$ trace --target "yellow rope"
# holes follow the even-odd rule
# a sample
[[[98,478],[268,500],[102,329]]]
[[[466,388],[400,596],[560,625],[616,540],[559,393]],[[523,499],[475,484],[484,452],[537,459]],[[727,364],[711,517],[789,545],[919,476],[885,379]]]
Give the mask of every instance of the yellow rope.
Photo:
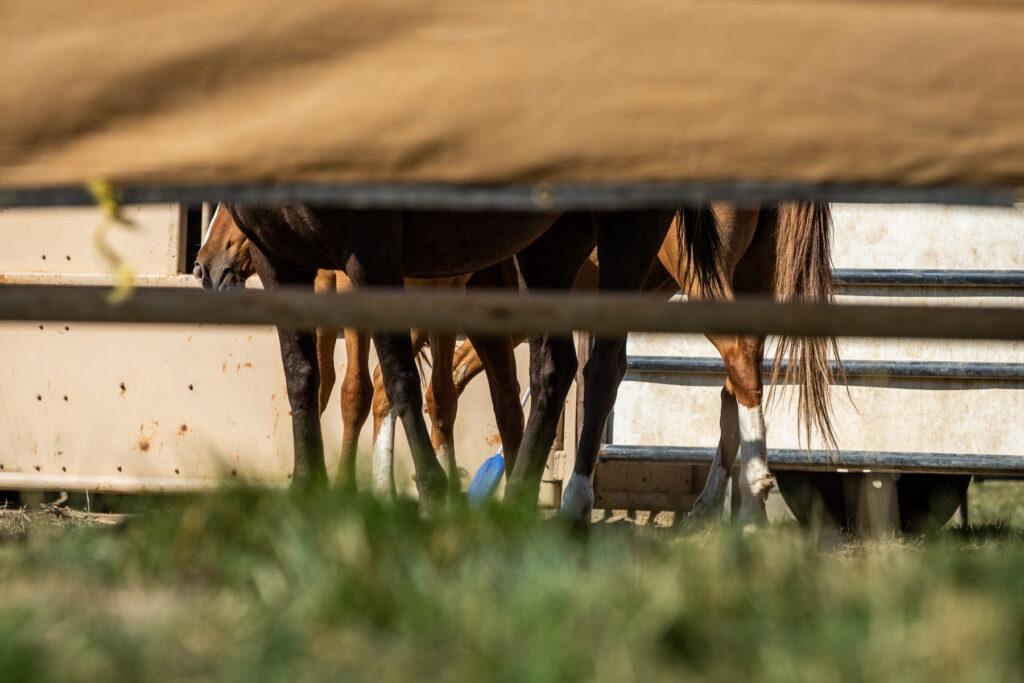
[[[93,238],[94,245],[101,256],[115,271],[115,286],[109,298],[110,304],[116,304],[124,301],[130,296],[133,288],[134,271],[118,252],[109,244],[108,237],[111,229],[115,226],[130,229],[135,227],[133,222],[121,214],[121,206],[114,187],[106,181],[98,180],[88,183],[88,189],[103,214],[103,218],[94,231]]]

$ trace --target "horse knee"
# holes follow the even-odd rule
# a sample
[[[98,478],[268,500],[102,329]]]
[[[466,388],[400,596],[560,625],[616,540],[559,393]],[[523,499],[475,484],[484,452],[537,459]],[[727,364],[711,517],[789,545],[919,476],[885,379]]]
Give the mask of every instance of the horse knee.
[[[322,363],[319,369],[320,373],[320,380],[321,386],[325,388],[327,395],[329,395],[337,379],[335,370],[332,363]]]
[[[336,376],[332,367],[328,366],[320,369],[320,377],[318,399],[320,413],[323,414],[328,406],[333,388],[336,381]]]
[[[368,373],[364,374],[358,373],[346,373],[341,386],[342,415],[345,421],[350,424],[362,423],[370,412],[374,395],[373,387]]]
[[[374,440],[376,440],[382,424],[384,420],[391,412],[392,408],[383,387],[382,383],[375,383],[373,389],[371,403],[373,419],[373,434]]]
[[[721,353],[725,362],[727,374],[732,391],[739,404],[749,408],[761,405],[763,398],[763,382],[761,372],[761,355],[747,345],[742,344],[737,345]]]
[[[286,369],[287,376],[290,381],[286,382],[289,399],[294,407],[297,401],[301,402],[312,396],[318,395],[319,387],[319,373],[315,364],[295,363],[289,365]]]
[[[436,429],[444,431],[450,431],[453,427],[457,412],[457,401],[454,395],[439,398],[433,392],[429,392],[425,401],[425,409],[430,416],[432,425]]]
[[[578,360],[570,340],[551,340],[536,362],[531,363],[531,393],[533,402],[560,401],[562,396],[566,393],[574,378],[578,369]]]
[[[388,383],[385,393],[391,409],[399,415],[403,415],[412,410],[420,410],[422,405],[422,398],[418,376],[414,373],[401,372],[394,382]]]
[[[620,381],[624,377],[627,367],[627,360],[625,351],[625,339],[615,339],[605,340],[599,339],[595,344],[584,370],[585,381],[589,382],[605,380],[610,377]]]

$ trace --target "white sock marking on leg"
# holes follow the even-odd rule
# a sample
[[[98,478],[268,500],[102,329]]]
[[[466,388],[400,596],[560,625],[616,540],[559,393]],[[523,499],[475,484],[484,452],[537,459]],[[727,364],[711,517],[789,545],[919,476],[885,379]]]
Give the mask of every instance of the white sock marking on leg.
[[[593,475],[587,476],[574,472],[565,488],[560,514],[564,517],[575,520],[585,524],[589,524],[594,502]]]
[[[393,411],[389,411],[384,418],[373,449],[372,469],[373,490],[379,495],[387,495],[392,493],[395,488],[393,467],[395,435],[397,417]]]
[[[741,460],[740,473],[738,482],[741,495],[740,521],[760,523],[766,520],[765,499],[773,484],[768,468],[765,424],[761,405],[750,408],[738,404],[738,419],[741,442],[739,456]]]

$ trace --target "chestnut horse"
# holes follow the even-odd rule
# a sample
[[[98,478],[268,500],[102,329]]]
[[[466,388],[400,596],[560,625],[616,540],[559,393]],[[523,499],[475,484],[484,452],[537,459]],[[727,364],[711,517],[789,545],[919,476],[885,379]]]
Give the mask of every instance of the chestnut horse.
[[[644,289],[672,293],[682,290],[690,299],[734,298],[735,293],[769,295],[781,300],[832,300],[830,247],[831,237],[831,213],[828,204],[786,202],[753,210],[726,204],[713,204],[721,245],[719,263],[720,290],[702,287],[689,263],[682,258],[678,231],[669,230]],[[762,406],[764,400],[761,368],[766,340],[763,336],[707,335],[724,361],[727,378],[721,393],[720,440],[708,479],[691,513],[696,518],[714,518],[721,513],[735,457],[740,454],[741,521],[763,521],[763,501],[771,487],[766,460],[766,431]],[[808,443],[814,426],[830,447],[835,446],[830,414],[831,357],[840,360],[835,338],[781,337],[778,342],[772,384],[796,384],[798,391],[798,419]],[[594,444],[584,444],[564,496],[562,513],[578,521],[588,520],[593,501]],[[463,343],[456,352],[455,386],[459,394],[482,367],[471,344]],[[595,254],[582,268],[575,284],[579,289],[596,286],[598,266]],[[779,374],[786,360],[785,377]]]
[[[478,272],[516,255],[525,285],[532,290],[568,290],[579,268],[596,245],[600,261],[599,290],[640,291],[676,211],[571,212],[544,214],[485,212],[406,211],[367,211],[294,205],[276,207],[226,205],[241,232],[253,243],[249,251],[253,266],[267,289],[283,285],[312,285],[319,269],[343,270],[356,286],[402,286],[404,277],[439,278]],[[531,409],[519,455],[512,467],[506,497],[535,502],[543,468],[577,363],[571,336],[544,334],[531,337]],[[420,497],[427,506],[439,500],[449,487],[434,453],[421,412],[422,398],[409,334],[373,333],[387,395],[409,438]],[[278,329],[293,421],[294,457],[293,486],[317,485],[326,482],[318,406],[319,374],[314,333]],[[580,453],[578,457],[595,459],[597,438],[606,421],[625,370],[625,338],[624,334],[598,338],[586,369],[584,434],[580,445],[594,443],[594,453]],[[695,264],[699,281],[711,284],[717,276],[718,237],[709,208],[685,210],[686,220],[676,221],[689,262]],[[202,262],[196,265],[206,287],[239,286],[245,282],[225,263]]]
[[[724,204],[713,204],[719,239],[717,287],[710,287],[692,271],[676,231],[670,231],[660,249],[658,263],[645,284],[645,289],[673,292],[680,288],[690,299],[733,299],[737,293],[771,295],[780,300],[832,300],[830,244],[831,240],[831,213],[828,204],[785,202],[769,207],[748,209]],[[720,440],[707,480],[691,514],[698,518],[713,518],[721,514],[734,459],[739,455],[740,523],[762,523],[766,520],[765,501],[773,483],[768,469],[762,372],[765,337],[749,335],[707,335],[724,361],[727,378],[721,393]],[[796,384],[799,391],[798,417],[807,441],[814,426],[831,448],[835,445],[830,415],[831,354],[838,362],[838,350],[835,338],[782,337],[778,340],[772,384]],[[578,521],[588,519],[594,501],[592,483],[601,430],[587,429],[585,419],[576,464],[563,498],[563,514]]]

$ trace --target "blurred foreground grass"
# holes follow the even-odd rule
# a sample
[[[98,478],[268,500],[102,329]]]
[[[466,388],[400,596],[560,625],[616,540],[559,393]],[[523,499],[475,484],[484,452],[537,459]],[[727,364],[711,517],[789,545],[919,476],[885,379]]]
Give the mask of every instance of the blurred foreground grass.
[[[75,522],[45,523],[7,516],[0,553],[0,680],[221,680],[245,681],[366,680],[672,680],[682,677],[723,680],[1019,680],[1024,672],[1024,541],[1010,527],[990,527],[971,533],[948,531],[924,542],[893,539],[857,542],[820,538],[783,525],[747,538],[725,527],[692,533],[601,524],[584,540],[556,523],[506,509],[454,510],[436,519],[422,519],[414,505],[327,494],[306,498],[238,491],[150,508],[121,527],[101,528]]]

